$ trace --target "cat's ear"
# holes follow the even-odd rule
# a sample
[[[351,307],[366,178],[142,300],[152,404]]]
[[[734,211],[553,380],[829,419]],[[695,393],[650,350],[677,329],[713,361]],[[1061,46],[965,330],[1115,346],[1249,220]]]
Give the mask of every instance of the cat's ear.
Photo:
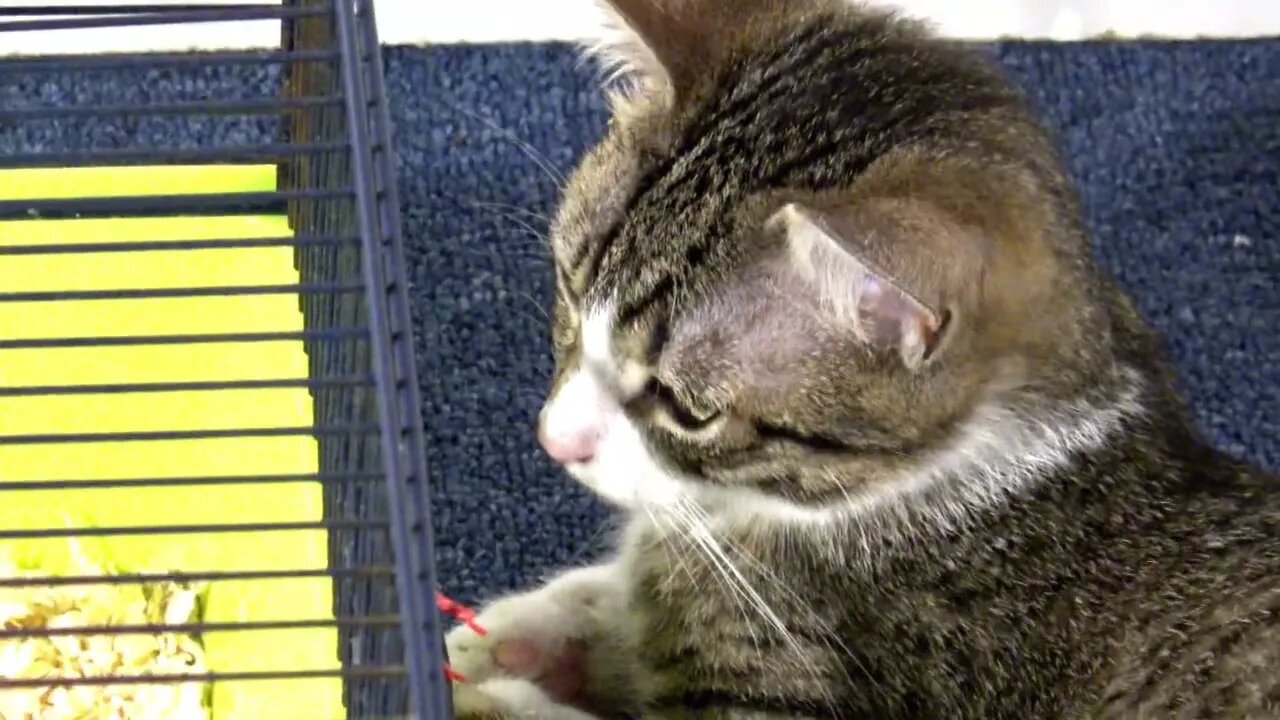
[[[698,3],[687,0],[596,0],[605,16],[605,31],[602,37],[588,46],[587,51],[603,64],[610,75],[636,73],[647,83],[673,93],[686,86],[697,69],[700,55],[710,48],[712,24],[708,12],[699,12]]]
[[[786,255],[782,265],[816,294],[823,307],[848,326],[858,339],[880,350],[897,352],[909,369],[917,369],[932,358],[947,328],[947,314],[924,301],[919,292],[908,289],[890,266],[902,267],[908,263],[891,262],[893,249],[854,209],[817,209],[792,202],[784,206],[769,221],[769,226],[786,234]]]

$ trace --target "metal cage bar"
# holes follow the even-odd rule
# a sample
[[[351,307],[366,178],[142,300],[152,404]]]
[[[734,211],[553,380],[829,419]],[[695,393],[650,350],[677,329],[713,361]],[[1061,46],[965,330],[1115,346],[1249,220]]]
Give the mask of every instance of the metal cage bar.
[[[276,681],[339,680],[346,718],[436,720],[453,716],[438,612],[427,466],[389,114],[372,0],[283,0],[279,3],[229,5],[212,3],[0,7],[0,35],[116,28],[159,33],[167,26],[222,22],[279,21],[282,43],[275,49],[0,57],[0,73],[18,92],[0,96],[0,172],[56,172],[73,166],[125,171],[167,166],[273,166],[275,187],[220,191],[118,185],[106,194],[0,195],[0,222],[92,223],[123,218],[207,222],[243,216],[281,217],[289,234],[174,233],[123,238],[89,236],[54,242],[38,234],[0,241],[0,267],[63,267],[58,263],[125,263],[166,257],[177,269],[221,252],[288,252],[297,277],[290,281],[177,279],[117,282],[69,272],[66,284],[0,285],[0,364],[8,358],[111,358],[142,350],[187,358],[214,351],[255,354],[293,343],[303,348],[305,372],[260,372],[232,377],[190,376],[173,367],[159,376],[22,377],[0,379],[0,411],[54,402],[61,425],[0,424],[0,511],[67,492],[88,502],[120,503],[132,494],[161,492],[252,493],[267,488],[316,487],[323,506],[319,517],[194,518],[161,516],[114,522],[0,526],[0,548],[17,543],[191,539],[215,545],[228,537],[257,537],[263,542],[298,533],[324,533],[327,562],[285,558],[270,567],[251,565],[0,576],[0,591],[177,585],[324,581],[332,585],[332,613],[322,617],[224,618],[52,626],[0,626],[0,642],[178,634],[207,637],[315,630],[333,630],[339,667],[216,668],[212,671],[0,678],[0,692],[186,682],[269,684]],[[55,470],[6,476],[5,452],[41,457],[105,447],[136,453],[181,443],[275,442],[314,442],[317,465],[294,471],[264,465],[230,473],[198,466],[183,474],[160,468],[78,475]],[[272,393],[306,393],[311,411],[310,423],[140,423],[135,427],[99,427],[79,416],[96,403],[146,402],[161,407]],[[25,326],[12,333],[4,319],[75,310],[109,315],[123,306],[147,321],[147,308],[217,301],[211,316],[254,302],[295,302],[301,327],[271,327],[250,316],[226,315],[210,326],[140,322],[62,332]],[[222,89],[207,96],[187,91],[195,77]]]
[[[374,335],[375,352],[380,358],[383,398],[394,395],[395,402],[387,412],[396,414],[396,437],[384,436],[385,452],[397,458],[388,470],[392,477],[392,503],[406,512],[392,520],[398,552],[415,570],[400,576],[406,640],[413,646],[430,648],[420,654],[409,651],[407,661],[411,674],[424,682],[411,688],[413,707],[427,717],[451,717],[451,690],[446,682],[444,650],[439,639],[444,634],[432,601],[438,586],[433,555],[434,544],[420,394],[411,339],[411,320],[397,185],[394,174],[390,119],[373,0],[339,3],[338,24],[348,59],[360,58],[360,69],[350,62],[344,65],[349,109],[358,127],[361,117],[368,113],[364,129],[369,141],[359,146],[368,156],[365,181],[358,184],[368,225],[382,230],[366,242],[366,264],[388,289],[385,297],[378,299],[376,315],[386,317],[385,331]],[[363,101],[355,95],[357,86],[365,89]],[[376,348],[380,340],[388,343],[379,352]]]

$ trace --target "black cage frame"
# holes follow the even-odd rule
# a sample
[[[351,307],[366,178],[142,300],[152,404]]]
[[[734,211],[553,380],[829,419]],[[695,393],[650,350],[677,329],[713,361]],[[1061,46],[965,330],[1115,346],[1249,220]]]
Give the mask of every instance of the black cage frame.
[[[348,718],[448,718],[451,713],[440,620],[434,608],[436,588],[427,468],[390,120],[372,0],[283,0],[282,4],[76,5],[0,8],[0,47],[13,33],[115,27],[148,27],[279,19],[283,31],[279,49],[122,54],[0,57],[0,78],[115,73],[130,77],[149,71],[184,72],[213,67],[272,69],[274,94],[254,97],[163,98],[148,103],[89,101],[55,105],[36,103],[0,108],[0,168],[270,162],[278,167],[276,190],[263,192],[0,200],[0,219],[267,212],[287,215],[294,237],[213,240],[177,238],[120,244],[0,245],[0,258],[51,253],[120,253],[291,246],[300,283],[288,286],[137,288],[21,293],[0,288],[0,302],[42,303],[285,294],[298,296],[304,331],[133,336],[8,338],[0,328],[0,364],[6,350],[166,345],[196,348],[211,343],[304,342],[309,366],[307,378],[0,388],[0,398],[240,390],[306,386],[313,397],[314,423],[311,427],[2,435],[0,445],[38,445],[56,453],[63,443],[136,443],[184,439],[310,435],[318,440],[320,473],[314,476],[136,477],[119,480],[48,478],[0,483],[0,503],[19,502],[27,491],[90,488],[126,494],[135,488],[204,485],[228,492],[251,483],[319,482],[324,485],[324,520],[313,525],[329,533],[329,567],[263,572],[177,573],[174,579],[207,580],[324,576],[332,577]],[[178,136],[188,124],[234,118],[257,129],[253,141],[101,147],[72,141],[30,142],[28,134],[71,127],[78,122],[127,123],[141,118],[171,124]],[[263,533],[300,528],[298,523],[240,523],[236,524],[22,530],[0,527],[0,540],[120,534],[141,535],[184,533]],[[65,633],[252,631],[261,627],[246,624],[79,629]],[[307,675],[288,673],[214,673],[203,680],[248,680]],[[59,584],[142,582],[138,576],[56,578]],[[0,680],[0,691],[49,682]],[[0,577],[0,587],[21,586],[29,581]],[[0,629],[0,639],[30,632]]]

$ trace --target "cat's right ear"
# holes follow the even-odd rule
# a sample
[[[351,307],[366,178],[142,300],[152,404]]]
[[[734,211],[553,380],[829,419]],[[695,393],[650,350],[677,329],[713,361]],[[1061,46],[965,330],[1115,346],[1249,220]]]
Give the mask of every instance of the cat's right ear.
[[[689,84],[698,72],[700,59],[704,60],[711,46],[713,25],[707,12],[699,12],[698,3],[687,0],[597,0],[597,4],[605,14],[605,33],[598,41],[589,45],[587,52],[598,59],[610,76],[634,74],[652,88],[674,96]]]
[[[945,254],[929,252],[919,234],[904,232],[888,223],[880,223],[876,210],[845,208],[817,208],[794,203],[783,206],[769,221],[769,225],[784,234],[786,253],[781,265],[791,282],[802,282],[801,292],[809,292],[861,341],[877,350],[897,353],[907,368],[915,370],[930,360],[948,328],[946,298],[958,291],[960,276],[944,267],[962,262],[953,248]],[[907,214],[910,210],[890,208],[886,215]]]

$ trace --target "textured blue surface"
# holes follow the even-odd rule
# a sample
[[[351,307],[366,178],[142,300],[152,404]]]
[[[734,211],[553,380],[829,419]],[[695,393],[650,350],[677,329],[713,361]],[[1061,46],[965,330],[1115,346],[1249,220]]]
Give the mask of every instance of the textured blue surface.
[[[557,195],[556,179],[600,133],[606,115],[592,73],[566,45],[518,45],[388,49],[388,88],[393,106],[405,227],[419,326],[419,359],[436,505],[441,583],[460,600],[473,600],[533,582],[559,565],[584,560],[605,544],[604,508],[552,467],[536,447],[532,428],[551,369],[543,309],[550,299],[551,272],[539,235]],[[1136,297],[1143,311],[1164,334],[1202,428],[1218,446],[1259,463],[1280,469],[1280,41],[1126,44],[1005,44],[991,48],[1056,130],[1081,189],[1101,260]],[[133,80],[88,76],[50,80],[0,77],[0,106],[260,96],[278,80],[274,72],[222,69],[186,72],[157,71]],[[179,123],[156,119],[0,129],[0,154],[22,150],[127,146],[145,142],[177,146],[236,144],[266,137],[272,123],[220,118]]]

